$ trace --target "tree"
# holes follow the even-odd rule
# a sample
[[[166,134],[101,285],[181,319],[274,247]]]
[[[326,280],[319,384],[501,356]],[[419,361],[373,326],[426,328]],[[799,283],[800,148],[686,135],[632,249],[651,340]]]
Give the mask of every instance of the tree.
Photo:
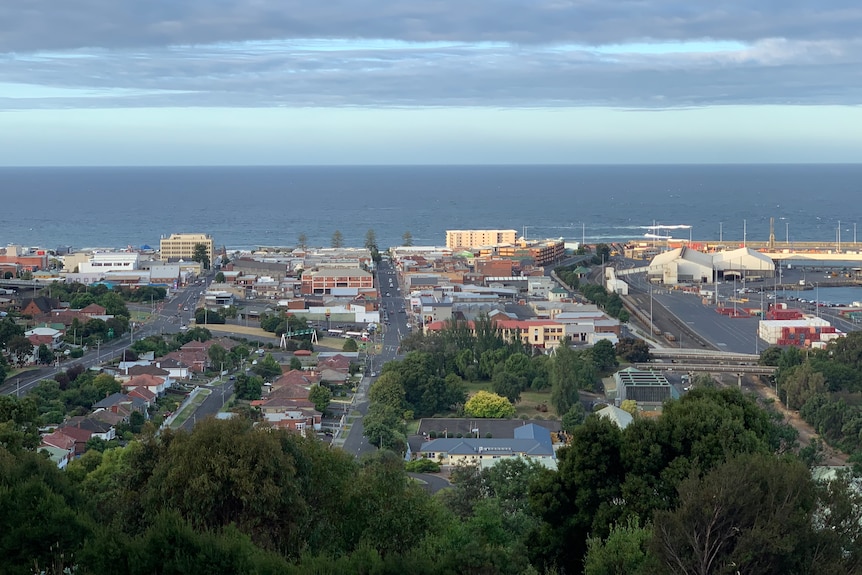
[[[211,264],[207,249],[205,244],[201,243],[197,243],[194,247],[192,257],[191,256],[192,261],[199,262],[204,270],[209,270]]]
[[[652,538],[652,527],[641,527],[636,516],[631,518],[624,524],[615,525],[606,539],[591,537],[588,541],[588,546],[584,569],[584,575],[649,575],[660,572],[660,566],[654,555],[650,553],[649,545]]]
[[[637,403],[635,400],[627,399],[621,402],[620,408],[625,411],[632,415],[633,417],[637,415]]]
[[[366,249],[371,250],[376,250],[378,247],[375,231],[372,229],[368,229],[365,236],[365,241],[364,245]]]
[[[561,426],[564,431],[571,433],[578,426],[584,422],[586,415],[586,411],[580,402],[576,402],[561,418]]]
[[[318,384],[318,385],[313,386],[309,393],[308,399],[314,404],[316,410],[324,414],[332,398],[332,392],[326,387]]]
[[[409,247],[413,246],[413,238],[411,232],[407,231],[406,230],[402,236],[402,245],[405,247]]]
[[[300,232],[297,238],[297,247],[304,252],[307,248],[308,239],[306,234],[304,232]]]
[[[332,234],[331,243],[331,248],[341,248],[344,244],[344,240],[343,235],[338,229]]]
[[[616,357],[616,353],[614,345],[608,340],[602,339],[593,346],[590,351],[594,364],[598,370],[605,371],[614,367],[618,364]]]
[[[33,345],[27,338],[22,335],[18,335],[9,339],[6,348],[12,359],[18,366],[23,365],[32,354],[33,352]]]
[[[811,560],[823,550],[810,545],[815,531],[816,491],[808,469],[798,460],[760,454],[739,456],[721,465],[701,479],[693,473],[679,488],[679,504],[676,509],[658,512],[655,517],[653,547],[669,572],[703,575],[715,573],[746,573],[773,574],[810,572]]]
[[[499,395],[485,391],[479,391],[475,395],[468,399],[464,406],[465,414],[470,417],[485,418],[507,418],[513,416],[515,412],[515,408],[508,399]]]
[[[806,363],[801,365],[790,368],[783,376],[780,388],[783,393],[786,403],[789,408],[798,410],[813,396],[826,390],[826,383],[823,374],[814,370],[810,363]]]
[[[351,339],[346,339],[342,347],[342,351],[349,352],[354,352],[358,350],[358,344],[354,339],[350,338]]]
[[[37,356],[38,362],[45,365],[53,363],[55,359],[55,353],[44,343],[39,345],[37,352]]]
[[[220,371],[222,371],[227,360],[228,353],[222,346],[215,344],[210,346],[207,352],[211,367]]]
[[[270,353],[267,353],[263,359],[259,360],[257,364],[252,366],[251,370],[256,374],[269,381],[281,375],[282,371],[280,364],[276,361]]]
[[[262,393],[263,381],[259,376],[249,376],[245,374],[241,374],[236,377],[234,389],[237,399],[253,401],[254,400],[260,399]]]
[[[303,366],[301,361],[298,357],[294,356],[292,356],[290,360],[290,364],[289,365],[291,370],[302,370]]]
[[[616,355],[631,363],[641,363],[650,361],[650,350],[648,344],[643,340],[629,337],[620,339],[616,346]]]
[[[504,369],[497,369],[493,375],[491,384],[493,392],[508,399],[513,404],[519,402],[522,389],[526,386],[526,379],[518,376]]]
[[[224,283],[225,281],[225,277],[223,272],[219,271],[214,277],[214,281],[218,283]]]

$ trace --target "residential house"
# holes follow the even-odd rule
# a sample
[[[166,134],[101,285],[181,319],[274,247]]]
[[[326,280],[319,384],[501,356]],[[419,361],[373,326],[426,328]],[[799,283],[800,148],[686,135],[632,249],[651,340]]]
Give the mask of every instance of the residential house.
[[[37,327],[25,332],[25,336],[36,349],[41,345],[46,345],[50,350],[55,350],[62,346],[62,339],[65,332],[49,327]]]
[[[130,395],[130,390],[140,387],[147,389],[156,396],[160,396],[164,394],[169,385],[166,381],[167,378],[153,375],[145,372],[144,374],[136,375],[121,383],[123,389]]]
[[[133,388],[128,391],[127,395],[130,397],[134,397],[142,399],[146,404],[148,408],[154,405],[158,396],[146,387],[142,386],[138,386]]]
[[[112,440],[116,438],[116,431],[114,426],[99,420],[93,418],[89,416],[78,416],[70,418],[59,428],[64,431],[70,428],[82,429],[90,432],[91,437],[96,437],[108,441]]]
[[[172,380],[187,379],[190,377],[190,367],[187,365],[173,358],[167,357],[163,357],[155,362],[156,367],[157,367],[168,372],[169,376]]]
[[[51,458],[57,465],[60,469],[65,469],[66,465],[75,457],[75,439],[59,431],[55,431],[42,437],[40,448],[48,451]]]

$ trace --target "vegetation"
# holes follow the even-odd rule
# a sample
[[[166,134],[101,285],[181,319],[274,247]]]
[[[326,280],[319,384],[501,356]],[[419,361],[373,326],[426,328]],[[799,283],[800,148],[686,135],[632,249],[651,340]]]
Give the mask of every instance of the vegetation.
[[[0,397],[0,544],[4,573],[61,572],[66,568],[77,573],[355,573],[590,573],[670,574],[675,573],[853,573],[862,568],[862,498],[846,478],[822,485],[814,482],[804,464],[790,454],[795,436],[738,389],[703,387],[667,404],[662,417],[636,419],[625,431],[592,414],[573,429],[571,446],[559,450],[557,471],[520,459],[504,460],[489,469],[455,468],[452,487],[432,497],[406,475],[403,459],[385,450],[359,462],[344,452],[298,434],[254,426],[249,419],[203,420],[192,433],[167,430],[122,447],[89,452],[62,472],[35,451],[39,415],[31,398]],[[408,401],[400,367],[386,369],[370,391],[372,404],[403,411]],[[434,471],[435,461],[410,463],[411,469]]]
[[[513,416],[515,412],[515,408],[507,398],[496,394],[485,391],[479,391],[468,400],[464,406],[464,414],[470,417],[483,418],[508,418]]]
[[[209,270],[211,266],[211,262],[205,244],[199,243],[194,246],[193,250],[192,261],[199,262],[203,270]]]
[[[341,233],[339,229],[332,233],[331,242],[331,248],[340,248],[344,246],[344,240],[342,232]]]

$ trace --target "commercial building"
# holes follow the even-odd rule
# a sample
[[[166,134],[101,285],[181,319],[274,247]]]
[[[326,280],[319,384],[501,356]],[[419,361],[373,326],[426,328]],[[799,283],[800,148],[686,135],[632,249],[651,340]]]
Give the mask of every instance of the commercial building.
[[[176,233],[168,237],[162,237],[160,241],[160,259],[163,261],[191,260],[194,254],[195,247],[199,244],[204,244],[211,266],[214,260],[214,243],[213,239],[209,234],[195,233]]]
[[[78,264],[79,273],[86,274],[113,271],[130,271],[139,269],[140,254],[132,252],[96,252],[85,261]]]
[[[334,288],[374,289],[374,278],[372,274],[359,268],[349,269],[323,269],[312,271],[306,271],[301,278],[301,294],[306,295],[331,295]]]
[[[500,244],[515,244],[517,233],[513,228],[508,230],[446,230],[446,247],[450,249],[471,248],[475,248]]]

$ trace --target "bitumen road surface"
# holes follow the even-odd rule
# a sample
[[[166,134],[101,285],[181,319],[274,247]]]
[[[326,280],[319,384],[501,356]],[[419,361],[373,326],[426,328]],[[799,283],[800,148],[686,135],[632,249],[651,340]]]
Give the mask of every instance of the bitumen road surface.
[[[133,327],[129,333],[108,342],[103,343],[87,350],[82,358],[64,361],[59,366],[55,365],[39,368],[8,379],[0,388],[0,394],[22,396],[45,379],[50,379],[73,365],[81,365],[86,368],[96,366],[117,357],[136,341],[155,334],[166,334],[179,332],[180,325],[188,325],[188,318],[192,316],[195,304],[200,293],[205,288],[205,284],[199,285],[194,284],[176,291],[173,296],[157,306],[156,312],[146,324]],[[133,306],[129,309],[141,308],[150,311],[150,306]]]
[[[377,449],[364,437],[363,419],[368,410],[367,393],[385,363],[399,357],[401,339],[416,327],[408,322],[407,303],[402,294],[397,274],[388,262],[382,261],[378,267],[377,274],[378,288],[381,293],[381,313],[382,333],[381,346],[380,355],[371,357],[369,373],[363,378],[355,394],[350,414],[353,420],[349,433],[342,446],[344,450],[358,457]]]

